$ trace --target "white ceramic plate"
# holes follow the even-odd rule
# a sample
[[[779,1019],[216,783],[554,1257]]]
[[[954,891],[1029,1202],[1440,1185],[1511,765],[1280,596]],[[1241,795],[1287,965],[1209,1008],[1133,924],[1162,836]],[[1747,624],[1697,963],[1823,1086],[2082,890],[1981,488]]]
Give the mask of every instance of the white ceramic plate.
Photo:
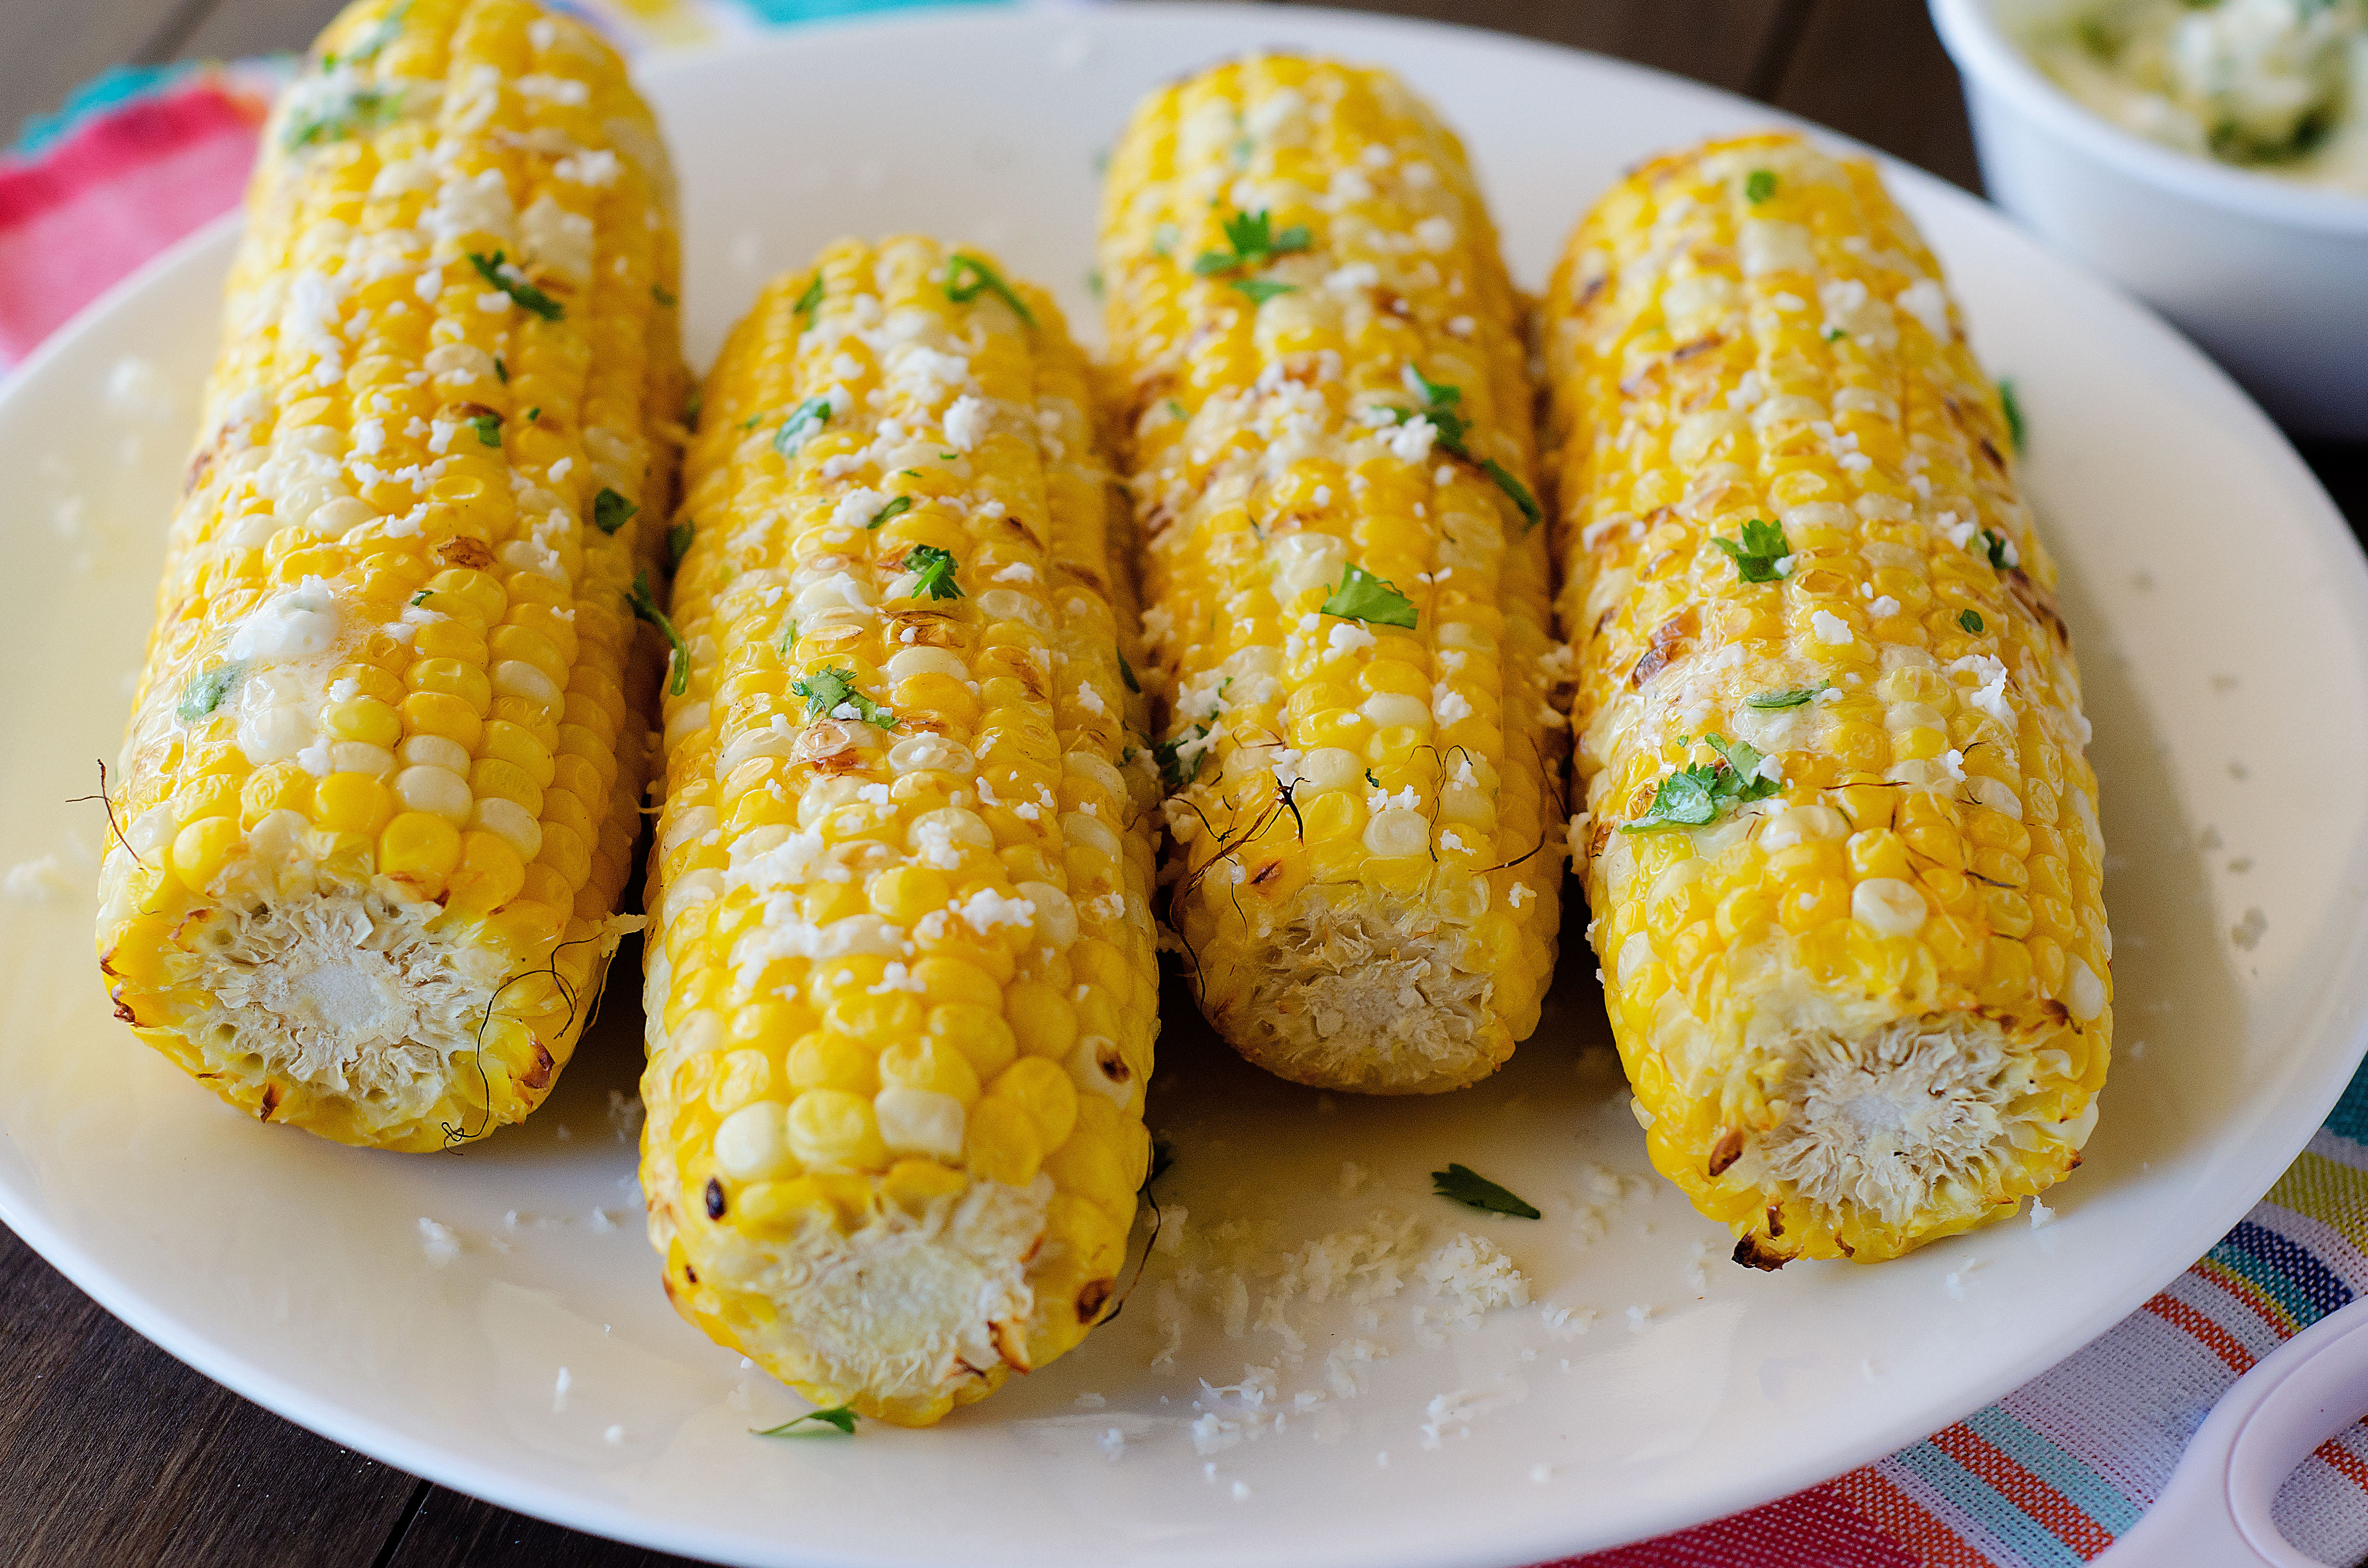
[[[2030,472],[2083,652],[2104,800],[2124,1047],[2088,1159],[2044,1231],[2015,1222],[1876,1267],[1734,1268],[1726,1238],[1648,1173],[1577,943],[1542,1031],[1489,1085],[1440,1099],[1336,1103],[1255,1074],[1211,1042],[1172,989],[1152,1119],[1178,1148],[1160,1196],[1190,1210],[1181,1253],[1156,1252],[1123,1317],[1075,1354],[934,1429],[782,1442],[746,1436],[802,1406],[673,1316],[639,1228],[632,1151],[609,1119],[639,1064],[628,984],[533,1122],[454,1156],[365,1154],[234,1116],[111,1022],[92,968],[86,883],[102,825],[91,759],[115,751],[232,236],[220,228],[154,266],[70,331],[0,396],[0,465],[15,586],[0,627],[0,866],[13,866],[0,931],[0,1216],[120,1317],[202,1371],[340,1442],[502,1505],[652,1546],[754,1563],[1508,1565],[1631,1539],[1757,1503],[1916,1439],[2063,1357],[2139,1303],[2241,1215],[2312,1132],[2359,1057],[2368,837],[2368,576],[2340,519],[2284,444],[2214,369],[2151,318],[2037,249],[1964,195],[1896,168],[1892,175],[1959,283],[1989,364],[2016,377],[2035,433]],[[1578,211],[1643,153],[1770,119],[1765,109],[1622,65],[1483,35],[1293,10],[1144,7],[1087,13],[962,13],[809,32],[648,72],[686,178],[691,347],[706,355],[758,281],[840,233],[921,228],[997,247],[1016,270],[1062,284],[1081,321],[1097,160],[1139,92],[1221,53],[1272,44],[1319,48],[1399,67],[1464,131],[1497,206],[1517,277],[1534,287]],[[1408,1261],[1403,1289],[1281,1301],[1273,1273],[1294,1246],[1371,1223],[1377,1208],[1404,1216],[1406,1259],[1473,1233],[1508,1250],[1534,1300],[1462,1326]],[[1468,1163],[1540,1204],[1541,1221],[1486,1218],[1428,1197],[1427,1171]],[[1209,1249],[1227,1217],[1264,1244],[1228,1333],[1229,1281]],[[1272,1399],[1203,1393],[1270,1367]],[[1372,1354],[1340,1392],[1326,1369],[1351,1340]],[[421,1221],[449,1227],[461,1250],[438,1265]]]

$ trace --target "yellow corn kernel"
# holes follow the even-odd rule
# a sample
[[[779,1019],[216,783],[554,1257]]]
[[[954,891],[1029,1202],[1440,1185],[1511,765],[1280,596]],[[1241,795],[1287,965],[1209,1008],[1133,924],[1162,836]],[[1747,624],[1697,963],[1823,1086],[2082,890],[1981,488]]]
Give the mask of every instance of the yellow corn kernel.
[[[816,1030],[799,1039],[790,1051],[787,1064],[789,1082],[799,1090],[828,1088],[869,1098],[880,1090],[880,1052],[876,1047],[841,1033]]]
[[[946,1041],[926,1037],[898,1040],[879,1053],[877,1062],[878,1077],[883,1085],[946,1094],[961,1101],[966,1108],[977,1100],[981,1092],[979,1074],[960,1050]]]
[[[459,863],[462,845],[460,832],[443,818],[423,812],[403,812],[393,817],[380,835],[377,859],[380,871],[412,884],[426,897],[433,897],[443,889],[447,878]]]
[[[1030,1055],[1018,1060],[995,1079],[989,1091],[994,1097],[1016,1103],[1025,1108],[1036,1131],[1039,1148],[1049,1151],[1060,1148],[1069,1135],[1077,1117],[1078,1096],[1066,1071],[1061,1064],[1042,1056]]]
[[[523,884],[526,865],[515,846],[495,834],[472,831],[461,835],[460,860],[450,880],[447,910],[463,917],[481,917],[517,895]]]
[[[173,872],[186,887],[201,893],[207,891],[243,843],[242,832],[235,819],[211,816],[183,828],[176,835],[170,849]]]
[[[987,1098],[973,1108],[967,1120],[965,1159],[973,1176],[1022,1187],[1032,1181],[1042,1161],[1042,1147],[1034,1119],[1025,1106],[1008,1098]]]
[[[393,816],[395,802],[391,792],[374,778],[361,773],[333,773],[320,779],[315,790],[316,810],[321,825],[340,832],[375,835]]]
[[[831,1087],[802,1091],[790,1107],[786,1132],[791,1151],[804,1165],[826,1170],[868,1171],[885,1169],[888,1160],[871,1102],[863,1096]]]
[[[931,1159],[908,1158],[897,1161],[882,1180],[882,1196],[910,1212],[919,1213],[937,1200],[963,1191],[968,1179],[960,1172]]]

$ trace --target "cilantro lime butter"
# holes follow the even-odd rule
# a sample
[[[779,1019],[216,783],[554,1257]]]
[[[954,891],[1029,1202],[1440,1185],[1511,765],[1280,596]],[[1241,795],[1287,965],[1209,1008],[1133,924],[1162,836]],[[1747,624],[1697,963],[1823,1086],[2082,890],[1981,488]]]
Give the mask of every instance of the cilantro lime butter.
[[[2368,0],[2090,0],[2029,31],[2026,44],[2036,63],[2082,104],[2126,130],[2179,150],[2292,180],[2368,195]]]

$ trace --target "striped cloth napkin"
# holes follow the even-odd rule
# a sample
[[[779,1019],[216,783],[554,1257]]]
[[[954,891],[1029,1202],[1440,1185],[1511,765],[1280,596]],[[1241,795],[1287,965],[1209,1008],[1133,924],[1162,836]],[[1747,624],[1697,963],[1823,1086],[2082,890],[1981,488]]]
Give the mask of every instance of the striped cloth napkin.
[[[2260,1204],[2206,1256],[2136,1312],[2068,1360],[1975,1415],[1879,1462],[1758,1509],[1669,1536],[1578,1559],[1554,1568],[2058,1568],[2093,1559],[2157,1497],[2198,1425],[2231,1382],[2283,1340],[2368,1289],[2368,1070],[2363,1070],[2315,1141]],[[29,124],[16,149],[0,156],[0,370],[20,358],[116,279],[237,203],[271,97],[293,69],[287,59],[112,72],[77,94],[60,115]],[[924,0],[575,0],[569,5],[632,51],[718,40],[783,23],[884,9]],[[2275,1517],[2296,1548],[2332,1564],[2368,1557],[2368,1427],[2355,1426],[2327,1444],[2287,1482]]]

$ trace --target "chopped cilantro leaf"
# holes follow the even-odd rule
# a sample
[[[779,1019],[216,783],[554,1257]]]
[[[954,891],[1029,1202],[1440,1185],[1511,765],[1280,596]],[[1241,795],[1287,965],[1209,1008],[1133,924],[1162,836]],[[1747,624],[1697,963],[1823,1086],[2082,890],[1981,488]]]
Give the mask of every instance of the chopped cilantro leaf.
[[[1993,530],[1984,529],[1979,536],[1985,546],[1984,553],[1994,569],[2000,572],[2008,571],[2017,564],[2012,548],[2004,536]]]
[[[877,529],[884,524],[910,510],[913,504],[910,495],[899,495],[888,501],[873,514],[866,525],[867,530]]]
[[[1766,201],[1774,194],[1778,187],[1778,177],[1772,171],[1766,169],[1756,169],[1749,172],[1745,181],[1744,191],[1747,199],[1755,204]]]
[[[689,518],[669,527],[666,535],[668,569],[670,573],[678,569],[693,541],[694,527]]]
[[[489,414],[472,417],[466,421],[473,429],[480,443],[487,447],[498,448],[502,444],[501,430],[502,420],[499,415]]]
[[[186,685],[176,712],[184,722],[196,723],[211,715],[244,676],[247,666],[243,663],[228,663],[215,665],[192,676]]]
[[[1845,339],[1850,335],[1846,330],[1829,326],[1822,330],[1822,338],[1830,344]]]
[[[467,258],[484,279],[492,287],[507,294],[518,305],[547,322],[564,319],[564,312],[561,304],[548,294],[529,281],[517,267],[507,262],[505,251],[496,250],[490,258],[478,252],[467,252]]]
[[[509,376],[504,357],[496,356],[494,362],[498,381],[507,386],[509,380]]]
[[[1725,760],[1736,783],[1724,792],[1736,802],[1747,802],[1765,798],[1779,791],[1782,787],[1780,780],[1763,776],[1759,771],[1766,759],[1763,754],[1744,742],[1730,740],[1715,733],[1704,736],[1705,743]]]
[[[750,1430],[753,1435],[768,1437],[802,1437],[818,1431],[825,1426],[835,1428],[843,1435],[853,1436],[859,1418],[848,1404],[835,1407],[811,1411],[772,1428]],[[796,1430],[808,1421],[818,1424],[802,1431]]]
[[[963,592],[953,577],[958,565],[955,557],[945,550],[926,545],[916,545],[904,561],[905,570],[919,574],[911,596],[916,597],[925,593],[933,600],[962,597]]]
[[[1542,507],[1527,486],[1497,459],[1474,459],[1466,443],[1467,423],[1457,410],[1461,401],[1460,386],[1430,382],[1410,360],[1402,370],[1402,381],[1421,404],[1415,410],[1388,406],[1385,411],[1395,423],[1404,425],[1418,415],[1433,426],[1435,444],[1453,457],[1477,466],[1516,506],[1524,519],[1524,533],[1543,520]]]
[[[416,608],[421,606],[432,596],[434,590],[427,589],[422,589],[410,599],[409,606]]]
[[[1970,608],[1962,611],[1958,619],[1958,623],[1967,633],[1979,634],[1985,631],[1984,618]]]
[[[1483,460],[1480,466],[1485,473],[1512,500],[1525,519],[1524,531],[1535,527],[1542,519],[1542,509],[1532,494],[1515,476],[1492,457]]]
[[[1782,710],[1805,705],[1828,687],[1830,683],[1821,683],[1817,686],[1762,691],[1747,699],[1746,706],[1757,710]]]
[[[1451,1163],[1445,1170],[1433,1172],[1434,1194],[1477,1210],[1510,1216],[1534,1220],[1542,1218],[1542,1211],[1503,1187],[1482,1176],[1460,1164]]]
[[[1171,397],[1166,400],[1166,409],[1178,421],[1188,421],[1190,416],[1188,412],[1178,400]]]
[[[814,314],[825,294],[824,278],[817,272],[802,293],[793,307],[793,313],[803,318],[801,332],[811,326]]]
[[[1320,607],[1322,615],[1412,630],[1417,627],[1418,613],[1409,599],[1390,584],[1352,562],[1345,567],[1342,579]]]
[[[393,120],[401,109],[401,94],[377,87],[358,85],[310,100],[292,111],[282,133],[282,146],[290,151],[335,142],[371,130]]]
[[[1122,651],[1117,651],[1117,656],[1119,666],[1124,685],[1131,693],[1141,694],[1142,690],[1138,678],[1131,666]]]
[[[1183,748],[1208,735],[1210,724],[1202,722],[1195,725],[1192,730],[1171,740],[1155,743],[1152,749],[1165,788],[1170,794],[1182,790],[1195,778],[1207,754],[1205,749],[1195,754],[1188,764],[1179,755]]]
[[[1369,785],[1377,790],[1381,788],[1380,782],[1372,770],[1369,768],[1364,773],[1364,777]]]
[[[593,523],[603,534],[612,536],[640,510],[639,506],[611,488],[603,487],[595,497],[593,511]]]
[[[828,396],[818,395],[805,400],[794,408],[776,433],[773,442],[776,450],[785,457],[792,456],[831,419],[834,410]]]
[[[1998,381],[1998,392],[2003,414],[2007,423],[2012,447],[2019,457],[2025,451],[2027,444],[2027,426],[2012,379]]]
[[[650,587],[648,572],[645,567],[637,574],[631,590],[625,596],[629,608],[637,619],[645,621],[658,629],[670,643],[672,673],[667,687],[668,695],[679,697],[686,692],[690,660],[688,647],[669,618],[657,606]]]
[[[1193,271],[1204,277],[1241,267],[1263,264],[1278,257],[1311,249],[1313,238],[1306,225],[1293,224],[1278,232],[1271,229],[1269,209],[1253,213],[1237,212],[1222,224],[1231,251],[1206,251],[1194,261]]]
[[[1710,540],[1734,562],[1740,580],[1748,585],[1779,581],[1786,574],[1780,565],[1792,552],[1781,523],[1756,518],[1744,521],[1740,530],[1740,542],[1715,536]]]
[[[536,405],[529,408],[524,416],[528,422],[532,423],[538,420],[541,411],[540,405]]]
[[[1016,291],[985,262],[966,253],[957,252],[948,259],[945,290],[948,299],[954,303],[968,303],[984,290],[1003,301],[1026,325],[1032,328],[1037,324],[1032,313]]]
[[[851,669],[829,668],[792,683],[791,690],[806,700],[808,717],[839,716],[838,710],[843,708],[849,710],[853,717],[884,729],[896,725],[894,713],[870,699],[856,688]]]
[[[653,299],[660,307],[671,309],[677,304],[677,298],[674,293],[660,285],[653,284],[650,289]]]
[[[793,619],[785,623],[782,632],[776,644],[777,653],[785,664],[789,660],[798,638],[798,625]]]
[[[1712,733],[1703,740],[1720,757],[1713,764],[1691,764],[1663,777],[1656,784],[1653,800],[1644,812],[1620,828],[1622,833],[1640,833],[1708,824],[1725,806],[1761,800],[1781,790],[1781,781],[1759,775],[1763,756],[1748,744]]]
[[[1297,291],[1297,285],[1267,279],[1252,278],[1231,279],[1228,286],[1245,295],[1255,304],[1261,304],[1278,296]]]

